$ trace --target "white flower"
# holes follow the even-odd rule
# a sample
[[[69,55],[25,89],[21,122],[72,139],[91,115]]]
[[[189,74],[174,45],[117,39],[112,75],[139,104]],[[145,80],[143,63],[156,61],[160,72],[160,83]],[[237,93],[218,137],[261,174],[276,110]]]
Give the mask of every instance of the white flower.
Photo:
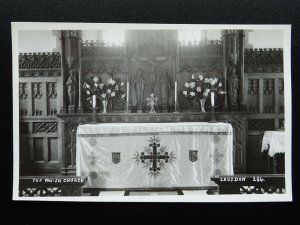
[[[197,87],[196,91],[199,92],[201,92],[201,87]]]
[[[191,77],[193,79],[195,79],[195,75],[193,73]]]
[[[208,96],[208,95],[210,91],[210,89],[206,89],[203,94],[204,96]]]
[[[94,82],[98,82],[99,80],[99,78],[98,77],[94,77],[93,80]]]
[[[187,95],[187,91],[183,91],[183,94],[186,95]]]
[[[88,89],[86,93],[89,95],[90,95],[90,91]]]
[[[97,87],[98,87],[98,83],[94,83],[94,86]]]
[[[115,92],[112,92],[111,95],[111,97],[114,97],[115,96]]]
[[[101,94],[101,97],[104,98],[106,97],[106,94]]]
[[[204,77],[203,76],[201,73],[198,77],[198,78],[202,81]]]
[[[190,92],[191,97],[192,96],[195,96],[195,92]]]
[[[99,88],[102,89],[104,85],[105,84],[100,83],[102,84],[99,84]]]
[[[219,78],[212,78],[210,83],[212,84],[210,85],[215,85],[217,83],[218,79]]]
[[[222,83],[220,82],[218,86],[221,87],[222,87]]]
[[[109,84],[111,84],[113,85],[117,82],[111,78],[109,78],[107,82]]]
[[[120,98],[124,98],[126,95],[126,94],[124,94],[120,96],[122,97]]]
[[[117,84],[115,87],[116,92],[118,89],[119,91],[119,88]]]
[[[194,88],[195,86],[195,82],[191,82],[189,86],[191,87],[189,88]]]
[[[108,88],[107,93],[111,93],[111,89],[109,89]]]
[[[209,83],[211,81],[207,78],[205,78],[204,81],[204,83]]]
[[[120,86],[123,86],[124,84],[124,82],[121,82]]]
[[[90,88],[90,85],[88,84],[86,84],[86,88]]]
[[[189,87],[189,83],[187,82],[185,82],[185,87]]]

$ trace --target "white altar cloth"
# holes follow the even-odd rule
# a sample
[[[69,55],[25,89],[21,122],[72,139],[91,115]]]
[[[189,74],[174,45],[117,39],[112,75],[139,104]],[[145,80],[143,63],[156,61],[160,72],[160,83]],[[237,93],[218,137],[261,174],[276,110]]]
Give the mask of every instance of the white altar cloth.
[[[209,180],[211,176],[228,175],[233,175],[233,137],[231,124],[221,123],[187,122],[187,123],[112,123],[79,125],[77,130],[76,155],[76,172],[78,176],[87,176],[88,180],[85,187],[96,188],[160,188],[214,186],[215,184]]]
[[[285,151],[285,132],[283,131],[265,131],[264,134],[262,142],[262,151],[267,150],[269,147],[269,155],[272,156],[277,153],[284,153]]]

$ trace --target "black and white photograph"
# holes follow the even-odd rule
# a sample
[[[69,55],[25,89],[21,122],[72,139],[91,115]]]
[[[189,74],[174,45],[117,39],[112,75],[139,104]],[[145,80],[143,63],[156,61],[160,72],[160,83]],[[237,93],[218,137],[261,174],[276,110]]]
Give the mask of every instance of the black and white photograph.
[[[13,147],[14,155],[13,200],[116,202],[245,202],[292,201],[291,168],[291,45],[291,25],[236,25],[97,23],[56,23],[12,22],[13,89]]]

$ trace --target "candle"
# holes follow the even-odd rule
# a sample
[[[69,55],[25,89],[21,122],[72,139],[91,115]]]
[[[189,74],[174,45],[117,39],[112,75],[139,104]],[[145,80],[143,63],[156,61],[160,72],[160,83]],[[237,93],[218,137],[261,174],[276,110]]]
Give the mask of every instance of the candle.
[[[96,95],[93,95],[93,103],[92,101],[93,105],[93,108],[96,108]]]
[[[126,98],[127,100],[127,104],[129,101],[129,82],[127,82],[127,94]]]
[[[214,106],[214,92],[211,92],[211,106]]]
[[[177,101],[177,82],[175,80],[175,104]]]

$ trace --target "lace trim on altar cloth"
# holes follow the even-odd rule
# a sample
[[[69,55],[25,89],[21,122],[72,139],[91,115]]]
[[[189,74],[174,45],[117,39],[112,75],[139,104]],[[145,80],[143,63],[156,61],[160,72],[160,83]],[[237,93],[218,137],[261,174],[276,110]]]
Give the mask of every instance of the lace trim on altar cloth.
[[[76,136],[81,137],[106,137],[125,136],[141,136],[158,135],[172,135],[176,134],[185,135],[231,135],[231,132],[221,132],[203,131],[181,131],[175,132],[177,131],[173,132],[156,132],[138,133],[119,133],[101,134],[79,134]]]

